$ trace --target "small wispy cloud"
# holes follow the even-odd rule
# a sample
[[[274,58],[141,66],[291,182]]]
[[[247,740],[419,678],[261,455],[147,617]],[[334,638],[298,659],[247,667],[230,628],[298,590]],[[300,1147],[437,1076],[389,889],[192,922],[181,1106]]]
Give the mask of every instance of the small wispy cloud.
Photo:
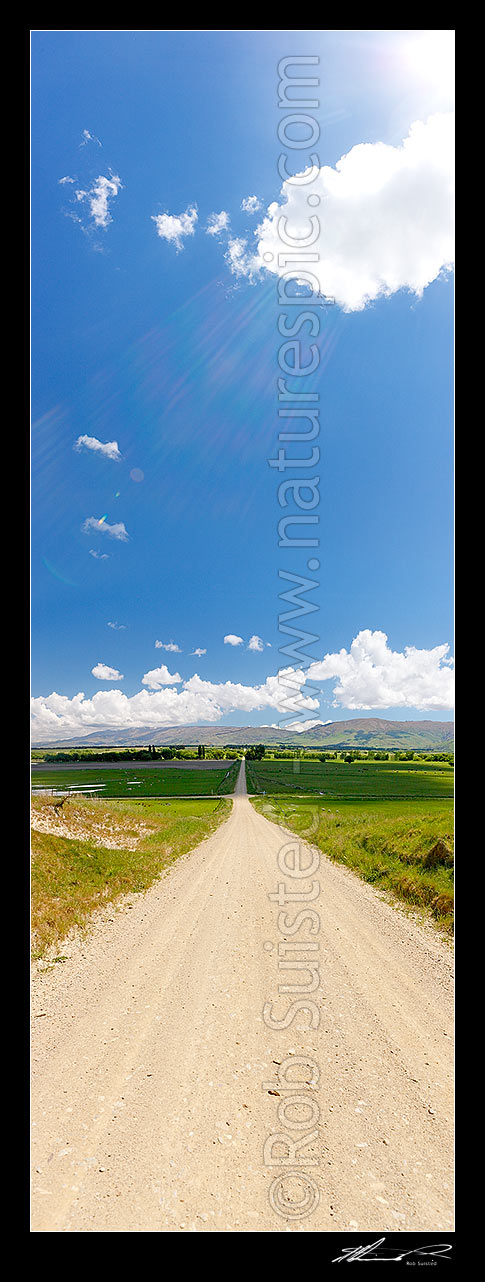
[[[118,461],[122,459],[122,456],[116,441],[106,442],[100,442],[97,438],[84,435],[80,435],[72,448],[78,452],[82,452],[84,450],[88,450],[99,453],[110,459]]]
[[[217,236],[228,229],[230,221],[229,215],[227,211],[222,210],[219,214],[213,213],[209,216],[206,229],[207,234],[214,236]]]
[[[191,206],[183,213],[177,216],[168,214],[161,214],[150,217],[155,223],[158,236],[176,245],[177,252],[183,249],[184,239],[193,235],[198,217],[197,206]]]
[[[106,230],[113,220],[110,209],[110,203],[122,189],[122,184],[118,175],[109,170],[107,175],[99,175],[88,188],[75,185],[77,180],[66,176],[58,181],[61,185],[74,184],[74,188],[71,203],[79,210],[82,205],[86,206],[86,212],[83,218],[72,209],[65,209],[63,212],[74,221],[80,224],[85,234],[91,234],[96,230]]]
[[[262,207],[262,202],[254,195],[243,199],[241,203],[241,209],[245,212],[252,214],[257,213]]]
[[[107,626],[114,630],[126,630],[126,625],[122,625],[116,622],[114,622],[108,621]]]
[[[93,558],[98,559],[109,559],[109,554],[104,553],[100,553],[100,552],[94,549],[89,549],[89,553]]]
[[[256,254],[249,249],[247,239],[236,237],[228,241],[227,249],[224,257],[229,266],[231,273],[237,277],[244,277],[252,283],[255,279],[259,277],[263,265]]]
[[[117,670],[102,663],[97,663],[91,671],[94,677],[99,680],[111,681],[124,679],[122,674]]]
[[[96,231],[105,231],[112,222],[111,204],[122,188],[121,178],[109,166],[106,174],[100,174],[92,181],[92,169],[86,181],[66,174],[57,181],[65,188],[72,187],[70,203],[71,207],[63,210],[64,214],[80,225],[84,234],[91,237],[93,250],[103,251],[103,244],[95,238]],[[92,142],[102,148],[101,140],[85,128],[79,145],[82,149]]]
[[[168,643],[163,643],[159,640],[155,640],[155,648],[161,648],[167,651],[177,653],[182,653],[181,649],[173,640]]]
[[[112,538],[122,541],[128,541],[129,537],[128,533],[123,522],[119,522],[112,525],[108,523],[104,517],[99,519],[92,516],[85,520],[82,527],[82,531],[86,533],[92,531],[105,534]]]
[[[199,657],[203,656],[207,653],[207,649],[205,648],[197,648],[192,652],[190,652],[190,657],[194,656]]]
[[[224,644],[228,644],[234,647],[244,644],[243,638],[237,635],[233,634],[228,634],[223,637]]]
[[[84,129],[82,133],[82,138],[79,146],[82,147],[86,146],[89,142],[94,142],[100,147],[102,147],[102,143],[95,135],[90,133],[87,129]]]
[[[109,171],[110,177],[99,175],[88,192],[77,192],[78,199],[87,201],[92,219],[97,228],[106,229],[113,220],[109,208],[109,202],[117,196],[122,187],[119,176]]]

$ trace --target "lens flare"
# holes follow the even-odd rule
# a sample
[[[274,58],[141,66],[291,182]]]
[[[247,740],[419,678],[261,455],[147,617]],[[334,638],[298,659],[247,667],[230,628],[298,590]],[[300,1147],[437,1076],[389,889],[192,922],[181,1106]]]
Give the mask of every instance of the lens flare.
[[[42,562],[43,564],[50,574],[60,582],[68,586],[77,587],[78,584],[60,572],[46,557],[42,557]]]

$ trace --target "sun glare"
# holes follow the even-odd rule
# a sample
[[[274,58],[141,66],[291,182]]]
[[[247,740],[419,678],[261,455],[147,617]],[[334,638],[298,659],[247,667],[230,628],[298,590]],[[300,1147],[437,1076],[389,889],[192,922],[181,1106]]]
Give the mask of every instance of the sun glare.
[[[455,31],[430,30],[413,33],[403,44],[403,56],[410,71],[427,84],[440,95],[452,95],[454,90],[455,40]]]

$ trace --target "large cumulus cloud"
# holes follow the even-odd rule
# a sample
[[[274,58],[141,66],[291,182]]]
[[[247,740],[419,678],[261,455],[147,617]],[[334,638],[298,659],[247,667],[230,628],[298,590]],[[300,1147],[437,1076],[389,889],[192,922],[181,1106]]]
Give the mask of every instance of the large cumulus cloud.
[[[308,681],[319,682],[337,678],[333,691],[333,706],[342,706],[350,710],[378,710],[400,707],[407,707],[419,710],[447,710],[453,707],[454,689],[453,660],[449,657],[449,644],[442,644],[428,650],[407,646],[402,653],[389,649],[387,635],[380,631],[362,630],[353,641],[349,651],[342,649],[337,653],[327,654],[323,660],[311,664],[308,670]]]
[[[304,253],[316,255],[317,261],[307,263],[317,279],[321,293],[349,312],[363,309],[371,300],[406,289],[418,295],[454,261],[454,113],[439,113],[412,124],[407,138],[398,147],[379,142],[357,144],[334,167],[322,166],[304,186],[285,180],[280,199],[269,206],[267,215],[255,233],[258,239],[256,254],[240,244],[232,270],[253,277],[257,269],[281,275],[293,268],[278,257],[295,249],[282,243],[285,236],[301,243]]]

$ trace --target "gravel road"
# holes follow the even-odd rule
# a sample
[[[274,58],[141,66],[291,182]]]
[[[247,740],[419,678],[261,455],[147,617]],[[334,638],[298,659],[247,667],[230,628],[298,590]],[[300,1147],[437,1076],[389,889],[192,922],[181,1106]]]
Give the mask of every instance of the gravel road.
[[[247,799],[243,761],[230,818],[194,851],[180,859],[145,895],[131,896],[99,913],[88,936],[63,946],[65,961],[33,974],[32,1122],[33,1130],[32,1229],[36,1232],[224,1232],[452,1230],[452,953],[436,933],[389,905],[379,893],[257,813]]]

